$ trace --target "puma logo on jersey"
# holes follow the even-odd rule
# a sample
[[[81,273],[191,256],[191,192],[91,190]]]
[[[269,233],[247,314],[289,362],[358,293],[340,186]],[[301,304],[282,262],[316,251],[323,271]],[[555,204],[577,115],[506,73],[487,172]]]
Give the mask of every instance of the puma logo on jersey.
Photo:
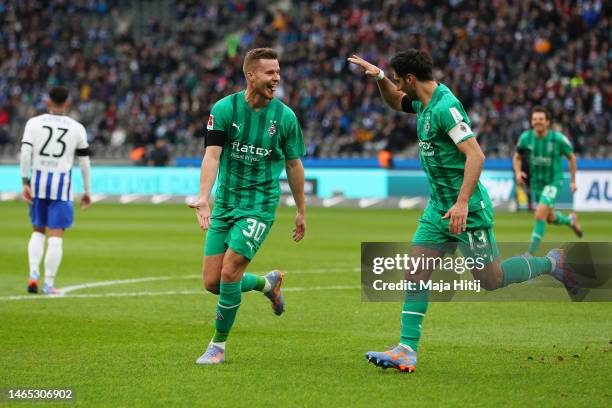
[[[236,128],[238,133],[240,132],[240,125],[236,124],[237,123],[232,123],[232,127],[235,127]]]

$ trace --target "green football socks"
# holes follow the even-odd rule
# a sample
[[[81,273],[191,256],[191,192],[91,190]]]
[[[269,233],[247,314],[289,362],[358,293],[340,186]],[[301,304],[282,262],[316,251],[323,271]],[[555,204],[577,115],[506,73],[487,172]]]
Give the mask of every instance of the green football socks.
[[[529,253],[533,255],[537,249],[543,238],[546,224],[546,221],[542,220],[536,220],[535,225],[533,230],[530,244],[528,250]]]
[[[551,261],[546,257],[535,257],[517,256],[505,260],[501,264],[501,268],[503,272],[503,288],[513,283],[518,283],[526,281],[543,274],[551,272],[552,265]]]
[[[236,317],[237,312],[241,303],[241,291],[242,281],[236,282],[220,282],[220,288],[219,301],[216,309],[215,332],[212,341],[216,343],[225,342],[227,339]]]
[[[400,344],[411,347],[416,353],[417,352],[419,340],[421,336],[421,326],[428,307],[428,300],[429,290],[414,290],[412,291],[406,291],[402,310],[401,329]]]
[[[266,280],[263,276],[260,276],[246,272],[245,272],[241,281],[241,292],[248,292],[254,290],[262,292],[265,286]]]
[[[571,225],[571,220],[569,216],[567,216],[563,215],[560,211],[556,211],[555,214],[555,219],[552,224],[559,225],[567,225],[567,226]]]

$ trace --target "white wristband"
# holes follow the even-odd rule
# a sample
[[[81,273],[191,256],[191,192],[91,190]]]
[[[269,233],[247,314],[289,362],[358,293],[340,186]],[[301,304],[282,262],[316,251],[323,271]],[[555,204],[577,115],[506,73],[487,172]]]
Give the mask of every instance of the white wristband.
[[[376,80],[379,81],[384,79],[385,78],[385,74],[383,70],[379,68],[379,72],[377,76],[376,75]]]

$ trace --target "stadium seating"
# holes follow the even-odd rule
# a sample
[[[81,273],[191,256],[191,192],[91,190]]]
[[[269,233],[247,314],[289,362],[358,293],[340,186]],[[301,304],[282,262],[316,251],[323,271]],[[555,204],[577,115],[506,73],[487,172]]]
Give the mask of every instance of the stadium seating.
[[[394,53],[409,46],[428,49],[436,63],[436,77],[450,86],[466,106],[487,157],[509,157],[520,132],[528,126],[528,111],[535,103],[550,107],[556,123],[572,140],[582,157],[610,157],[612,153],[612,52],[610,33],[612,26],[612,6],[609,2],[537,1],[508,2],[450,1],[368,1],[271,2],[257,1],[211,2],[155,0],[125,2],[114,0],[92,2],[56,0],[29,2],[10,0],[0,5],[0,127],[9,137],[0,138],[0,157],[14,159],[26,118],[45,109],[45,91],[49,85],[61,83],[72,88],[72,115],[87,125],[96,158],[111,161],[129,161],[129,152],[136,146],[151,148],[156,138],[166,138],[174,156],[202,156],[202,127],[214,100],[242,88],[241,56],[249,47],[272,46],[280,50],[283,82],[278,94],[296,111],[303,126],[310,157],[374,157],[383,147],[394,151],[397,157],[415,157],[415,120],[384,107],[373,82],[366,80],[346,64],[346,57],[356,52],[387,69],[386,62]]]

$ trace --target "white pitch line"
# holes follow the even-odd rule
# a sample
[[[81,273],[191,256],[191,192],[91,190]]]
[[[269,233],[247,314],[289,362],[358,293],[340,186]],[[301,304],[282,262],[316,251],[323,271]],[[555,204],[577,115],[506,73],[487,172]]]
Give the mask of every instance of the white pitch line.
[[[188,275],[184,276],[172,276],[152,277],[134,278],[130,279],[118,280],[95,282],[83,284],[68,286],[60,289],[64,294],[83,289],[98,287],[111,286],[115,285],[137,283],[155,281],[161,281],[199,278],[199,275]]]
[[[202,275],[184,275],[180,276],[169,276],[153,277],[133,278],[120,280],[102,281],[69,286],[59,289],[65,294],[79,290],[92,288],[125,284],[138,283],[156,281],[199,279]],[[355,268],[348,270],[345,268],[329,268],[325,269],[315,269],[290,272],[292,271],[286,272],[290,275],[297,274],[318,274],[327,273],[350,272],[356,272],[360,271],[360,268]],[[267,273],[265,272],[252,272],[258,274]]]
[[[24,295],[22,296],[10,296],[0,297],[0,301],[34,300],[51,299],[70,299],[93,298],[128,297],[159,296],[192,295],[203,295],[208,293],[202,290],[198,291],[188,290],[183,291],[166,291],[152,292],[148,291],[138,292],[115,292],[95,294],[67,294],[55,296]],[[291,287],[283,289],[284,292],[298,292],[311,291],[334,290],[346,290],[361,289],[360,285],[337,285],[335,286],[303,287]]]
[[[203,293],[200,291],[178,291],[156,292],[125,292],[94,294],[84,294],[78,295],[70,293],[80,290],[101,287],[127,284],[158,281],[199,279],[201,275],[183,275],[181,276],[171,276],[149,277],[124,279],[120,280],[102,281],[73,285],[60,288],[61,295],[50,296],[17,295],[0,297],[0,301],[5,300],[24,300],[58,298],[94,298],[107,297],[130,296],[152,296]],[[289,275],[298,274],[317,274],[326,273],[355,272],[360,270],[360,268],[347,269],[345,268],[323,268],[288,272]],[[330,286],[328,287],[294,288],[286,288],[284,291],[320,290],[351,288],[342,286]],[[266,272],[252,272],[257,274],[261,274]]]

